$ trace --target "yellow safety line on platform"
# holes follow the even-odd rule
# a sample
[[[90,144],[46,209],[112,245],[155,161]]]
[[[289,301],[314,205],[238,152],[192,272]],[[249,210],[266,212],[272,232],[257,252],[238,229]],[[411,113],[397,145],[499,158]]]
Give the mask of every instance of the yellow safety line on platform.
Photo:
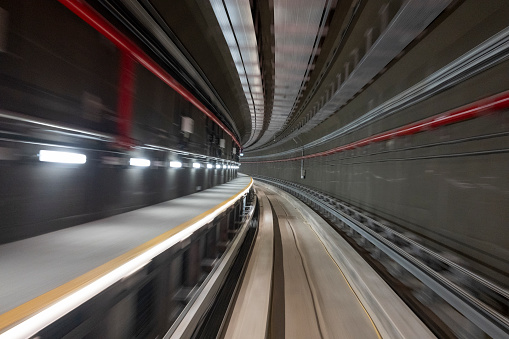
[[[235,200],[240,194],[248,189],[253,183],[252,177],[250,183],[230,198],[218,205],[160,235],[148,241],[104,264],[39,296],[0,315],[0,334],[6,331],[67,296],[79,290],[124,264],[134,259],[143,253],[196,223]]]

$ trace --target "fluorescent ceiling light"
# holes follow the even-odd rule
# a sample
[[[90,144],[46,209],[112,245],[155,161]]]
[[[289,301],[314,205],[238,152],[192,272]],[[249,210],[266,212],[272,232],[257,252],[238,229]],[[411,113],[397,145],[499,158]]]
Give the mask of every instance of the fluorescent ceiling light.
[[[39,155],[39,160],[45,162],[67,163],[70,164],[82,164],[86,163],[86,156],[83,154],[67,152],[54,151],[44,150],[40,150]]]
[[[150,160],[141,158],[130,158],[130,162],[129,162],[131,166],[144,167],[149,167],[151,163]]]
[[[227,165],[223,165],[223,169],[227,168]]]
[[[221,165],[220,164],[216,164],[216,168],[219,169],[221,168]]]
[[[182,167],[182,163],[178,161],[170,161],[170,167],[175,168],[180,168]]]
[[[213,165],[212,164],[208,164],[205,166],[209,169],[213,168]]]
[[[193,163],[193,168],[200,168],[201,167],[200,163]]]
[[[241,153],[240,152],[240,156],[243,156],[245,154]]]

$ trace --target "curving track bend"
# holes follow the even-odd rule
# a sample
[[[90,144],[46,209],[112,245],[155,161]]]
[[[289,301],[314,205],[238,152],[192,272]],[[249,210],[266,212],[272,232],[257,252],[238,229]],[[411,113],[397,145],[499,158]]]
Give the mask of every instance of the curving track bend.
[[[301,202],[272,186],[257,182],[256,187],[261,207],[259,230],[236,301],[232,308],[230,320],[223,332],[224,338],[418,338],[433,338],[432,334],[371,268],[345,243],[335,237],[334,232],[322,219]],[[329,245],[332,237],[335,245]]]

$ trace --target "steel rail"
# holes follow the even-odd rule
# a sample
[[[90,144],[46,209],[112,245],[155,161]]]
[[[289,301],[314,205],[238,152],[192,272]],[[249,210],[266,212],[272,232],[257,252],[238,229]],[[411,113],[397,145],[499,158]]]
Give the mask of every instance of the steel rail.
[[[289,186],[293,186],[305,191],[312,192],[313,195],[317,196],[326,201],[333,201],[342,208],[356,215],[359,215],[373,225],[375,225],[381,228],[385,231],[397,237],[414,246],[420,250],[426,252],[447,265],[456,269],[466,274],[471,278],[486,285],[489,285],[491,289],[495,290],[498,294],[502,295],[505,299],[509,300],[509,292],[481,277],[473,273],[441,255],[423,246],[414,240],[398,232],[378,221],[366,215],[361,213],[357,210],[348,206],[337,199],[315,190],[313,190],[302,185],[286,182],[286,185]],[[285,182],[282,180],[276,180],[279,182]],[[328,205],[333,208],[335,206]]]
[[[506,302],[509,300],[509,293],[503,289],[442,256],[369,217],[343,204],[336,199],[296,184],[290,184],[282,180],[276,180],[254,176],[254,178],[279,187],[299,197],[303,197],[350,227],[404,268],[436,293],[473,323],[493,338],[501,338],[509,336],[509,319],[473,296],[464,288],[446,278],[428,265],[421,259],[417,258],[404,250],[403,248],[352,217],[348,213],[337,210],[335,206],[323,200],[333,201],[343,209],[361,217],[380,228],[391,237],[396,237],[411,245],[442,263],[453,268],[458,272],[480,284],[497,295]],[[318,198],[311,197],[310,194],[315,196]]]
[[[232,132],[208,109],[191,93],[183,86],[179,83],[158,64],[148,56],[145,52],[110,23],[90,6],[83,1],[79,0],[57,0],[109,40],[121,50],[130,54],[132,58],[160,79],[184,98],[192,104],[213,121],[224,131],[228,134],[241,150],[242,147],[240,143]]]

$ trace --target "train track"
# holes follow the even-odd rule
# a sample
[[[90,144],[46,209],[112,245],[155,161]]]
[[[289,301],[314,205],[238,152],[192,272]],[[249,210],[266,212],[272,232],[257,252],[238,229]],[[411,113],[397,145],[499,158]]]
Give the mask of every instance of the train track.
[[[390,269],[393,275],[399,278],[402,283],[412,290],[413,294],[428,304],[429,309],[436,312],[437,317],[446,323],[454,335],[480,336],[484,333],[494,338],[507,338],[509,334],[509,321],[508,317],[509,293],[502,288],[449,259],[443,254],[434,251],[420,244],[415,237],[400,233],[361,211],[317,190],[286,181],[264,177],[254,177],[258,180],[275,186],[295,196],[329,219],[339,230],[346,234],[362,247],[374,258]],[[458,321],[455,311],[463,316]]]
[[[273,186],[258,183],[256,189],[260,205],[259,230],[240,288],[231,310],[228,321],[218,338],[409,338],[434,338],[432,333],[363,259],[319,216],[301,202]],[[334,244],[328,243],[332,239]]]

